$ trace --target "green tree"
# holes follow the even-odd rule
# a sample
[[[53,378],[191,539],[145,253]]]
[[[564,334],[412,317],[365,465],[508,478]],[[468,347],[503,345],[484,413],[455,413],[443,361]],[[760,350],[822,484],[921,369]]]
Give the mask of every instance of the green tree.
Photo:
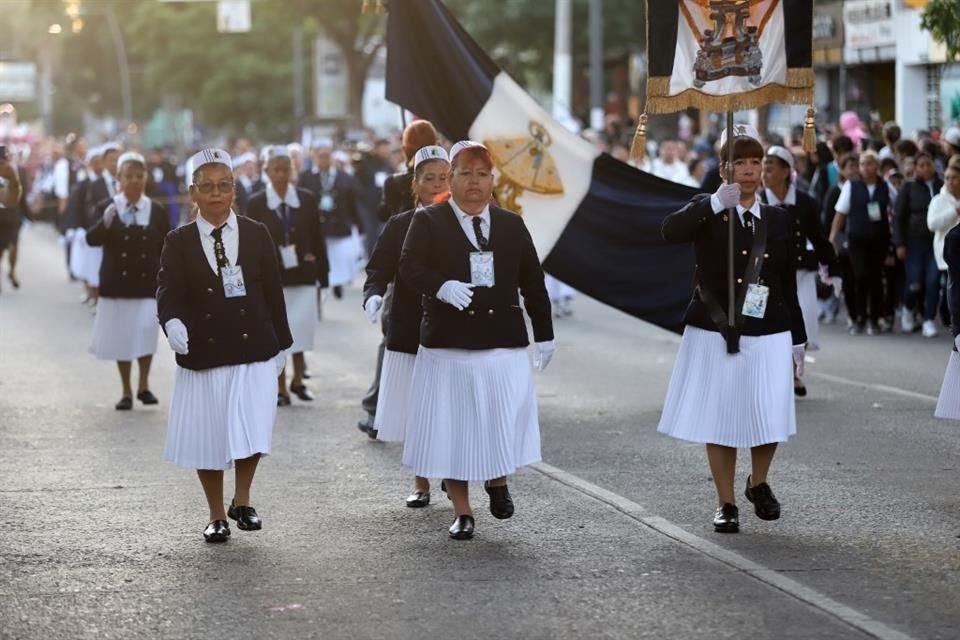
[[[921,18],[921,27],[929,32],[938,40],[944,43],[946,47],[948,60],[960,57],[960,3],[956,0],[930,0],[923,12]]]

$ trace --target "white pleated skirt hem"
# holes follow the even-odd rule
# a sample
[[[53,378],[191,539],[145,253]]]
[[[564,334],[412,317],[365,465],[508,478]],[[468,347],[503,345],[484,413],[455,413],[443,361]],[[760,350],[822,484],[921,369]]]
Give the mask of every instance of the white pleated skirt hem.
[[[410,404],[410,396],[416,359],[416,355],[385,350],[381,372],[378,399],[375,415],[374,427],[377,431],[379,440],[390,442],[401,442],[405,440],[407,424],[406,420]]]
[[[765,336],[745,336],[740,338],[740,354],[727,354],[724,338],[720,333],[686,326],[669,385],[658,431],[676,438],[692,442],[744,448],[785,441],[796,433],[795,404],[793,390],[791,334],[786,332]]]
[[[819,315],[820,311],[818,302],[816,285],[818,274],[813,271],[798,270],[796,274],[798,299],[801,310],[807,337],[807,351],[819,350]]]
[[[318,309],[316,287],[309,285],[289,286],[283,288],[288,321],[293,339],[293,345],[288,349],[288,353],[299,353],[308,352],[314,350],[315,331],[318,315]]]
[[[276,370],[273,359],[261,362],[196,371],[177,367],[170,407],[164,459],[180,467],[209,470],[223,470],[231,468],[233,460],[241,460],[257,454],[268,455],[271,450],[273,428],[276,415]]]
[[[102,297],[98,299],[91,344],[89,350],[98,360],[113,361],[130,361],[156,353],[159,331],[156,300],[152,298],[136,298],[130,299]]]
[[[327,238],[326,241],[329,265],[329,287],[348,285],[356,279],[363,267],[363,245],[355,228],[350,236],[341,238]]]
[[[935,417],[956,420],[960,420],[960,354],[955,351],[951,351],[937,405],[935,411]]]
[[[526,348],[477,351],[420,348],[415,362],[406,422],[403,461],[418,476],[473,481],[482,481],[509,475],[518,468],[541,460],[540,433],[535,390]]]

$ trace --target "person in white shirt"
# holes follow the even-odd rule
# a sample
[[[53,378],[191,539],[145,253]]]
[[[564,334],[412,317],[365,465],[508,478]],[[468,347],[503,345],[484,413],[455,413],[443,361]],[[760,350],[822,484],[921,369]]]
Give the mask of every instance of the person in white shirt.
[[[960,222],[960,164],[952,163],[946,170],[944,177],[944,185],[938,194],[934,196],[928,208],[927,219],[928,229],[934,233],[933,242],[934,255],[941,278],[941,300],[945,299],[948,266],[944,257],[944,244],[947,233]]]

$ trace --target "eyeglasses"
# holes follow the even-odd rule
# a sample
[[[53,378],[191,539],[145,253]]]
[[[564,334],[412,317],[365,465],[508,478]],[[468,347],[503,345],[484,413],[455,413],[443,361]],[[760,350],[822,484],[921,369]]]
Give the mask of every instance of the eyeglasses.
[[[219,193],[229,193],[233,192],[235,184],[231,181],[222,181],[217,183],[209,182],[205,182],[194,185],[199,192],[200,193],[206,195],[212,194],[215,190]]]

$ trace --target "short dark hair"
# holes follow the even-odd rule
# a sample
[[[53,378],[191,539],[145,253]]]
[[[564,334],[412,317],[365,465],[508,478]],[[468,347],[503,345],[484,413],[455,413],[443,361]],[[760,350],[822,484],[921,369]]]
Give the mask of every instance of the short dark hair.
[[[762,160],[765,154],[762,146],[760,142],[753,138],[745,136],[737,136],[732,139],[733,147],[733,159],[738,160],[746,158],[757,158]],[[730,141],[726,141],[721,149],[720,162],[726,162]]]
[[[916,143],[908,139],[902,139],[896,143],[895,148],[896,153],[904,156],[908,156],[912,157],[917,155],[919,148]]]
[[[920,151],[915,157],[915,162],[919,163],[920,160],[925,159],[934,162],[934,158],[931,154],[926,151]]]
[[[887,156],[882,158],[880,163],[881,169],[884,172],[890,169],[898,170],[899,166],[897,162],[892,156]]]
[[[854,144],[852,139],[844,134],[833,139],[832,144],[834,153],[837,155],[853,152],[854,148]]]
[[[900,126],[896,122],[890,121],[884,125],[882,133],[883,139],[890,144],[894,144],[900,140],[902,134]]]
[[[853,163],[859,166],[859,155],[852,153],[846,156],[845,156],[840,167],[845,169],[848,164]]]

